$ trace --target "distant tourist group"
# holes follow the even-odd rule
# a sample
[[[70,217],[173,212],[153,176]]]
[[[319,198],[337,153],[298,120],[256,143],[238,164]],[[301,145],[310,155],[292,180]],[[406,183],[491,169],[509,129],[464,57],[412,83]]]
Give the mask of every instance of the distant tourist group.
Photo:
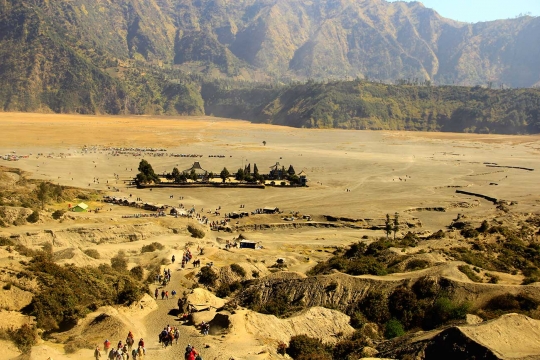
[[[136,347],[134,345],[135,342],[133,333],[130,330],[124,343],[120,340],[116,347],[111,347],[111,342],[107,339],[105,340],[103,345],[106,358],[110,360],[130,360],[130,354],[132,360],[142,359],[142,357],[146,355],[146,350],[143,338],[140,339]],[[102,356],[99,346],[96,346],[94,353],[95,360],[99,360]]]

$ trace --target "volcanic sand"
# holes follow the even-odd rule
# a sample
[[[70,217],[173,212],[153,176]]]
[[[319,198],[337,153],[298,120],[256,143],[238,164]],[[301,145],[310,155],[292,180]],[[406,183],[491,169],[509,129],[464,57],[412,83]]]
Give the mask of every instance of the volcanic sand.
[[[488,201],[454,193],[457,188],[515,202],[514,209],[524,212],[538,212],[540,193],[538,189],[540,165],[540,136],[516,136],[297,129],[208,117],[182,118],[89,116],[4,113],[0,118],[0,153],[32,154],[28,159],[2,164],[26,170],[32,178],[46,179],[64,185],[108,191],[107,186],[118,187],[120,191],[108,194],[122,197],[131,195],[150,202],[174,205],[181,203],[206,211],[221,206],[221,213],[236,211],[242,203],[247,211],[266,206],[276,206],[288,213],[293,210],[314,216],[328,215],[364,219],[381,219],[388,213],[398,212],[405,217],[417,217],[423,224],[422,230],[435,231],[447,225],[460,212],[473,217],[495,213],[495,205]],[[381,231],[323,228],[303,228],[248,232],[247,237],[264,243],[265,249],[252,255],[235,250],[229,252],[217,249],[225,241],[215,238],[232,239],[233,234],[207,232],[205,239],[195,241],[184,234],[155,234],[138,241],[87,245],[99,250],[104,264],[122,248],[128,251],[131,266],[152,260],[136,254],[142,245],[157,241],[167,246],[159,255],[168,258],[174,253],[179,259],[182,248],[189,243],[207,248],[203,261],[214,261],[217,267],[235,262],[248,264],[255,256],[269,265],[277,257],[286,257],[290,270],[303,272],[330,255],[334,248],[359,240],[365,235],[382,235]],[[298,174],[303,169],[309,176],[309,188],[223,189],[203,188],[142,190],[127,186],[124,182],[134,177],[141,158],[148,160],[157,173],[170,172],[175,165],[181,170],[189,168],[194,161],[199,161],[204,169],[218,173],[225,166],[232,172],[248,163],[257,165],[262,174],[277,161],[287,169],[291,163]],[[245,330],[240,330],[224,339],[218,336],[204,338],[191,327],[182,327],[181,345],[161,352],[155,338],[161,326],[175,322],[168,312],[175,307],[175,300],[157,301],[157,310],[149,313],[132,311],[133,323],[142,324],[135,332],[147,336],[148,359],[179,357],[188,341],[200,348],[209,343],[211,347],[203,350],[204,358],[221,359],[235,358],[260,359],[272,358],[267,344]],[[76,214],[71,222],[46,224],[46,228],[58,231],[75,226],[83,226],[156,223],[166,228],[183,227],[189,222],[185,219],[122,219],[122,215],[141,211],[130,208],[106,205],[101,213]],[[85,146],[143,147],[166,148],[168,153],[202,154],[203,158],[155,157],[150,153],[139,156],[110,156],[106,150],[82,154],[81,149]],[[58,345],[45,342],[31,356],[36,359],[54,354],[54,359],[89,357],[92,350],[82,350],[73,355],[64,355]],[[174,264],[173,279],[180,287],[190,285],[182,279],[194,276],[193,269],[181,270]],[[243,223],[284,222],[277,216],[258,216],[242,219]],[[45,227],[38,224],[6,229],[21,234]],[[534,168],[534,171],[487,167],[486,162],[507,166]],[[443,206],[447,212],[415,211]],[[92,201],[91,208],[104,205]],[[208,155],[225,155],[225,158],[215,158]],[[119,174],[120,180],[116,181],[113,174]],[[60,152],[71,156],[59,157]]]
[[[222,213],[236,211],[241,203],[248,210],[268,206],[310,214],[324,214],[357,218],[382,218],[387,213],[401,212],[413,208],[447,207],[447,213],[414,212],[428,229],[436,230],[461,211],[483,213],[494,207],[488,201],[480,200],[480,206],[467,209],[453,206],[460,202],[474,203],[475,198],[454,193],[458,185],[464,190],[484,194],[497,198],[518,202],[521,211],[536,211],[539,204],[540,196],[537,185],[540,181],[540,136],[517,136],[429,133],[299,129],[208,117],[171,118],[151,117],[122,117],[5,113],[1,115],[2,136],[0,143],[0,154],[15,151],[20,154],[33,153],[31,157],[12,164],[31,173],[33,177],[52,180],[64,185],[107,190],[107,185],[117,186],[122,190],[114,195],[140,197],[145,201],[174,205],[182,202],[185,206],[210,209],[222,206]],[[123,181],[135,177],[141,157],[147,159],[157,173],[170,172],[176,165],[181,171],[190,168],[194,161],[199,161],[204,169],[218,173],[225,167],[232,173],[247,164],[257,164],[260,173],[264,173],[277,162],[284,166],[293,165],[297,173],[303,170],[308,174],[309,188],[223,189],[204,188],[139,190],[125,187]],[[150,155],[111,157],[105,151],[81,155],[83,145],[167,148],[167,153],[202,154],[203,158],[154,157]],[[506,166],[534,168],[533,172],[516,169],[486,167],[485,162]],[[51,153],[72,153],[66,158],[35,156]],[[121,181],[114,181],[114,173],[119,174]],[[226,158],[207,157],[220,154]],[[92,181],[99,177],[99,185]]]

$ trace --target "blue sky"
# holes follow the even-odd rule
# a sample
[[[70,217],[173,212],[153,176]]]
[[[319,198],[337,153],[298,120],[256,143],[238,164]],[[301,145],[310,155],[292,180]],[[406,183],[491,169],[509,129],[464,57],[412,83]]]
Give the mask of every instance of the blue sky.
[[[445,17],[460,21],[469,22],[489,21],[491,20],[513,18],[522,13],[524,14],[529,12],[534,16],[540,16],[540,0],[423,0],[422,2],[426,7],[434,9],[441,15]],[[396,0],[386,0],[391,2]]]

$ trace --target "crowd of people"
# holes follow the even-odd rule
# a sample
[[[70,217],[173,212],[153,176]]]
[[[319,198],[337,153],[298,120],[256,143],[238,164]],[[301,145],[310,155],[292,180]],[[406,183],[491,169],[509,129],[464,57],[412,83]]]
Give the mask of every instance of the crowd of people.
[[[171,279],[171,270],[169,269],[164,269],[163,274],[159,273],[160,274],[156,274],[155,279],[156,284],[163,286],[167,286],[169,283]]]
[[[137,346],[135,346],[135,339],[133,334],[130,330],[124,343],[120,340],[115,348],[107,338],[104,342],[103,346],[104,354],[101,353],[101,349],[97,345],[94,351],[94,356],[96,360],[100,360],[100,358],[104,355],[106,359],[113,360],[129,360],[131,355],[131,359],[134,360],[140,359],[146,354],[146,350],[143,337],[139,339]]]
[[[139,213],[135,214],[123,215],[122,218],[155,218],[164,217],[166,216],[165,212],[161,211],[157,211],[159,212],[151,213]]]
[[[188,263],[192,260],[193,256],[189,248],[186,248],[186,249],[183,254],[182,258],[181,267],[184,268],[185,268]]]

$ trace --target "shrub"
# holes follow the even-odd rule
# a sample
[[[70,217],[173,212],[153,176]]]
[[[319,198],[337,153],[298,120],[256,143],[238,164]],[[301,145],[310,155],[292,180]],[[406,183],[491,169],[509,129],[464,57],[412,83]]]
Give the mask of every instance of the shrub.
[[[535,276],[528,276],[530,277],[525,277],[523,281],[522,280],[522,285],[528,285],[533,283],[540,282],[540,278],[539,278]]]
[[[255,278],[259,278],[260,276],[260,275],[259,271],[255,270],[253,270],[252,273],[252,277]]]
[[[368,322],[364,315],[359,311],[356,311],[350,315],[350,324],[353,328],[358,329],[362,328],[362,326]]]
[[[12,246],[16,244],[9,238],[5,237],[4,237],[0,237],[0,246]]]
[[[504,294],[495,297],[490,300],[485,307],[486,309],[491,310],[504,310],[502,311],[519,310],[520,306],[518,299],[514,295],[508,294]]]
[[[7,283],[1,288],[4,290],[11,290],[12,285],[11,283]]]
[[[461,272],[465,274],[468,278],[474,282],[482,282],[482,279],[477,275],[476,275],[470,267],[471,266],[465,265],[462,265],[458,266],[458,268]]]
[[[190,233],[192,237],[201,239],[205,237],[205,232],[201,229],[191,224],[187,226],[187,229],[189,233]]]
[[[280,317],[285,317],[289,314],[293,312],[298,309],[291,303],[291,301],[286,294],[282,292],[278,292],[267,301],[256,308],[258,312],[265,314],[269,314],[274,315]]]
[[[80,349],[93,349],[93,344],[89,343],[91,342],[86,341],[82,338],[78,337],[69,337],[68,341],[64,347],[64,350],[66,354],[71,354],[76,352]]]
[[[365,243],[361,242],[357,242],[352,244],[349,249],[345,252],[344,256],[347,258],[351,258],[360,256],[364,255],[365,251],[366,251],[366,247]]]
[[[428,240],[435,239],[440,239],[444,238],[445,234],[443,230],[438,230],[437,232],[432,234],[427,238]]]
[[[394,245],[391,241],[384,238],[370,244],[366,250],[365,255],[376,255],[381,252],[393,246]]]
[[[13,225],[16,226],[22,226],[26,224],[27,220],[27,218],[22,217],[24,216],[19,216],[13,221]],[[31,213],[31,215],[29,217],[33,215]]]
[[[417,235],[414,234],[409,231],[399,242],[400,247],[401,246],[408,247],[415,247],[417,244],[419,240]]]
[[[37,337],[37,332],[35,327],[28,324],[23,324],[21,327],[15,330],[9,330],[9,335],[11,339],[15,344],[20,351],[24,354],[30,352],[32,346],[36,344],[38,336]]]
[[[231,290],[228,284],[224,283],[222,283],[216,290],[216,296],[222,298],[228,297],[231,293]]]
[[[37,326],[47,331],[56,330],[67,330],[76,325],[78,319],[86,315],[89,311],[93,311],[100,306],[131,302],[139,299],[143,291],[147,290],[136,281],[125,273],[118,272],[108,265],[103,264],[98,267],[79,267],[72,265],[59,266],[40,252],[35,255],[29,264],[28,271],[34,275],[40,287],[40,291],[35,293],[31,303],[25,309],[25,314],[36,317]]]
[[[120,272],[124,272],[127,270],[128,260],[124,251],[122,250],[118,252],[118,253],[115,257],[111,258],[111,267],[115,270]]]
[[[200,271],[197,275],[199,283],[208,286],[214,286],[216,282],[218,277],[217,273],[213,271],[210,267],[206,266],[202,267]]]
[[[52,215],[53,219],[57,220],[61,218],[62,218],[62,217],[65,213],[65,211],[63,210],[57,210],[52,213]]]
[[[83,251],[85,255],[86,255],[92,258],[96,259],[100,259],[100,253],[95,249],[87,249]]]
[[[406,266],[406,270],[411,271],[420,270],[418,269],[423,269],[429,266],[429,262],[427,260],[419,259],[413,259],[408,262]]]
[[[353,339],[349,340],[343,340],[336,343],[332,350],[333,359],[361,359],[361,351],[366,345],[366,341],[363,339]]]
[[[481,224],[479,228],[477,230],[482,233],[486,233],[488,231],[490,227],[488,222],[486,221],[488,220],[484,220]]]
[[[475,229],[471,228],[465,228],[460,231],[461,235],[466,238],[476,238],[479,236],[479,232]]]
[[[314,359],[317,354],[324,356],[322,359],[331,359],[330,355],[327,351],[326,346],[318,339],[309,337],[305,335],[299,335],[291,337],[290,341],[289,346],[286,350],[286,353],[293,358],[296,359],[303,357],[306,359]]]
[[[498,283],[500,279],[499,276],[492,274],[485,274],[489,277],[489,281],[488,282],[493,284],[497,284]]]
[[[294,360],[332,360],[332,356],[330,354],[326,353],[310,353],[312,354],[304,355],[303,354],[299,356]]]
[[[246,275],[246,273],[244,269],[239,265],[235,263],[234,263],[230,265],[231,270],[238,275],[242,277],[245,277]]]
[[[39,221],[39,212],[35,210],[25,219],[30,223],[35,223]]]
[[[363,312],[369,320],[380,324],[384,324],[390,319],[390,315],[388,307],[388,300],[386,296],[380,292],[369,292],[366,296],[361,302],[361,307],[363,310]]]
[[[150,263],[146,268],[148,271],[147,280],[146,278],[146,283],[154,283],[155,281],[156,275],[159,275],[161,272],[161,268],[159,263]]]
[[[418,302],[416,295],[413,291],[406,287],[402,286],[395,289],[388,298],[388,308],[390,313],[394,319],[399,320],[401,324],[408,328],[412,327],[417,321],[416,319],[423,314],[423,310],[419,309]]]
[[[141,298],[143,291],[148,289],[143,289],[138,287],[135,283],[131,282],[124,282],[122,289],[118,292],[117,303],[120,304],[130,304],[137,301]]]
[[[285,355],[286,354],[287,346],[284,342],[280,341],[277,348],[277,353],[281,355]]]
[[[240,290],[244,287],[244,283],[240,283],[239,281],[236,281],[230,284],[229,285],[231,292],[236,292],[234,291]]]
[[[385,330],[384,334],[385,338],[389,339],[393,339],[393,338],[402,336],[406,333],[405,332],[402,325],[399,321],[395,319],[390,319],[385,325]]]
[[[518,295],[507,294],[503,294],[493,298],[489,301],[485,307],[486,310],[496,311],[511,312],[515,312],[536,310],[538,308],[539,302],[534,299],[522,294]]]
[[[144,270],[142,266],[139,265],[134,267],[130,270],[130,275],[137,280],[142,281],[144,273]]]
[[[152,243],[147,245],[142,246],[141,253],[153,252],[157,250],[161,250],[165,247],[161,243],[155,242]]]
[[[379,261],[375,258],[371,256],[367,256],[351,261],[346,269],[346,273],[353,275],[362,275],[366,274],[382,276],[386,275],[388,272],[384,264]]]
[[[430,327],[436,327],[445,323],[452,320],[464,319],[471,305],[467,303],[462,303],[460,304],[452,302],[449,298],[445,297],[441,297],[435,301],[432,310],[432,318],[431,316],[432,323]]]

